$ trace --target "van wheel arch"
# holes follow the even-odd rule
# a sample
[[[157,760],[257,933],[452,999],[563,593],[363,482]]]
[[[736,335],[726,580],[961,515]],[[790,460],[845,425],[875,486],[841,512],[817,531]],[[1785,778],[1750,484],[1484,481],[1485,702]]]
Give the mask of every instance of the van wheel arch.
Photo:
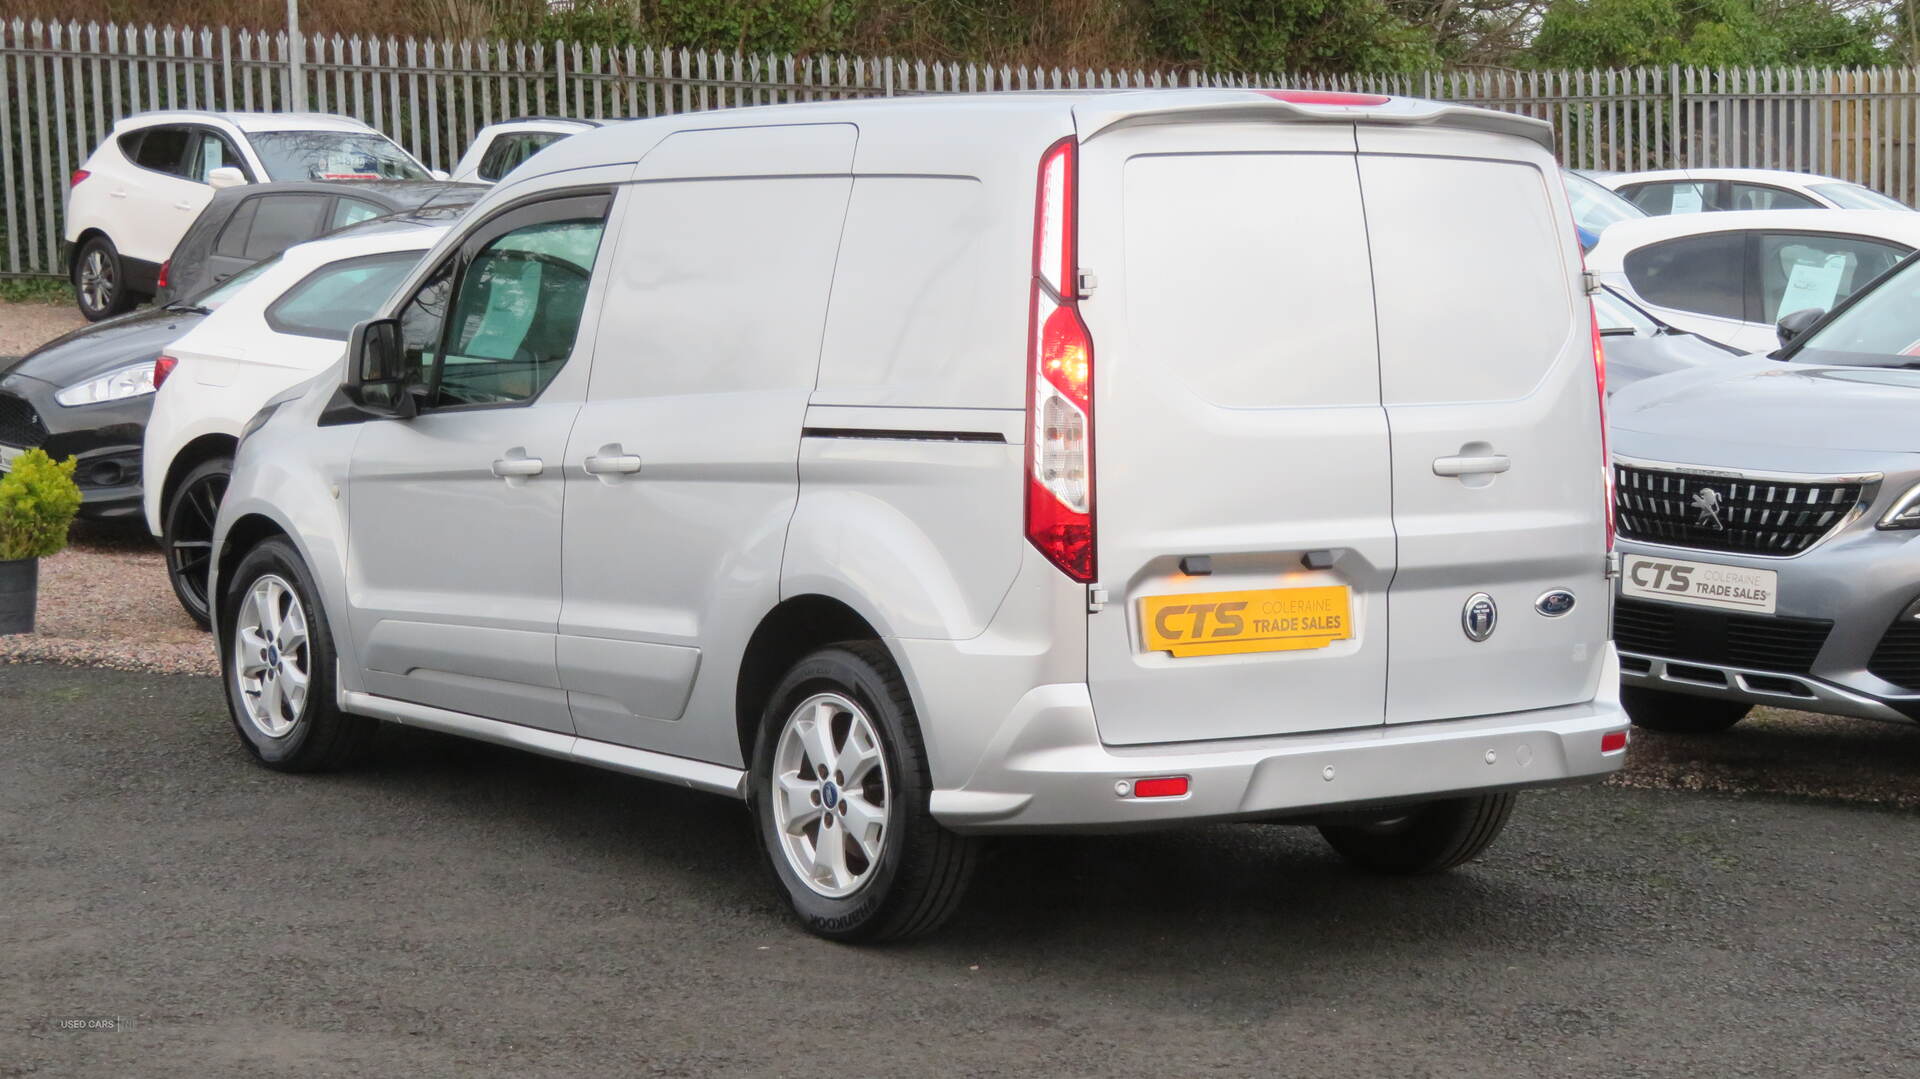
[[[275,520],[260,514],[249,514],[236,520],[228,531],[225,544],[217,556],[218,580],[225,586],[242,559],[259,544],[275,537],[291,539],[287,532]]]
[[[863,616],[842,601],[824,595],[810,594],[788,598],[769,611],[751,636],[742,657],[736,688],[736,723],[742,762],[752,762],[762,716],[773,693],[790,668],[804,657],[827,645],[848,641],[881,641],[880,634]]]

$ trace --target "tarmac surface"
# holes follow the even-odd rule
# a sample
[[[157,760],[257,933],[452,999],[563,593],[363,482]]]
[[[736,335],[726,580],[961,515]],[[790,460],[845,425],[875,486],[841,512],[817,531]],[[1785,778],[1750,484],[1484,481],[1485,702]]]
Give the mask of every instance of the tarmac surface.
[[[1920,1043],[1909,1009],[1920,982],[1920,814],[1793,797],[1587,787],[1532,793],[1485,859],[1441,878],[1373,878],[1344,867],[1310,831],[1239,824],[1121,837],[1005,840],[997,846],[957,920],[931,940],[872,950],[826,944],[797,930],[765,879],[742,808],[724,799],[422,732],[384,729],[374,761],[350,774],[291,778],[255,766],[236,742],[213,680],[20,663],[0,666],[0,1076],[515,1075],[1524,1076],[1680,1075],[1913,1076]]]

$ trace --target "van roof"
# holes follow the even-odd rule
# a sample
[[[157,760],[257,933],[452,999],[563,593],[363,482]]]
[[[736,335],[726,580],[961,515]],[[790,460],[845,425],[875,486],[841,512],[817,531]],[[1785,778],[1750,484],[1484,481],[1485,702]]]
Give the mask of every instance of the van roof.
[[[1024,91],[911,96],[757,106],[666,116],[611,125],[576,136],[544,150],[540,156],[541,173],[638,159],[668,131],[801,123],[859,122],[863,117],[900,119],[903,113],[994,115],[1030,122],[1051,114],[1077,128],[1083,141],[1115,127],[1149,123],[1249,119],[1456,127],[1514,135],[1554,149],[1551,124],[1521,115],[1416,98],[1243,88],[1147,88],[1141,89]]]

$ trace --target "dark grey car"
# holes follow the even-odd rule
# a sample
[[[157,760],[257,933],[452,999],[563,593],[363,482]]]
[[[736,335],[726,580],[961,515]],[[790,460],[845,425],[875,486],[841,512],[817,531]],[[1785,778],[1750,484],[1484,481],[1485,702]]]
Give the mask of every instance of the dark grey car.
[[[277,255],[289,247],[361,221],[430,206],[466,206],[488,191],[488,185],[424,181],[318,181],[253,184],[219,190],[182,238],[162,270],[157,302],[163,305],[176,296],[194,294],[263,259]]]
[[[1621,564],[1614,632],[1623,674],[1623,701],[1636,723],[1655,729],[1703,732],[1725,729],[1757,703],[1886,720],[1920,720],[1920,431],[1920,256],[1913,256],[1806,329],[1772,357],[1750,356],[1644,381],[1617,394],[1610,403]],[[1800,312],[1782,321],[1790,330],[1812,316]]]
[[[1605,355],[1608,395],[1644,379],[1725,360],[1743,353],[1667,324],[1605,287],[1592,297]]]

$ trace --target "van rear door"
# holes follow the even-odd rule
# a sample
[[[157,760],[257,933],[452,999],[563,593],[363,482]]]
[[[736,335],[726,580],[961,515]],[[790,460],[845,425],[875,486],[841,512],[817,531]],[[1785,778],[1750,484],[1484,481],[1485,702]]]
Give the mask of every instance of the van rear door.
[[[1382,724],[1387,683],[1388,587],[1395,567],[1390,454],[1353,124],[1191,122],[1110,129],[1079,146],[1079,266],[1095,278],[1080,305],[1092,349],[1095,548],[1104,604],[1088,618],[1088,678],[1101,738],[1110,745],[1233,738]]]
[[[1446,126],[1410,127],[1361,123],[1357,135],[1377,307],[1381,387],[1393,446],[1393,511],[1398,540],[1397,571],[1390,592],[1388,723],[1399,723],[1550,707],[1592,698],[1608,646],[1604,473],[1600,410],[1588,300],[1580,289],[1579,254],[1558,168],[1542,146],[1518,136]],[[1469,636],[1469,601],[1484,592],[1497,615],[1484,641]]]

